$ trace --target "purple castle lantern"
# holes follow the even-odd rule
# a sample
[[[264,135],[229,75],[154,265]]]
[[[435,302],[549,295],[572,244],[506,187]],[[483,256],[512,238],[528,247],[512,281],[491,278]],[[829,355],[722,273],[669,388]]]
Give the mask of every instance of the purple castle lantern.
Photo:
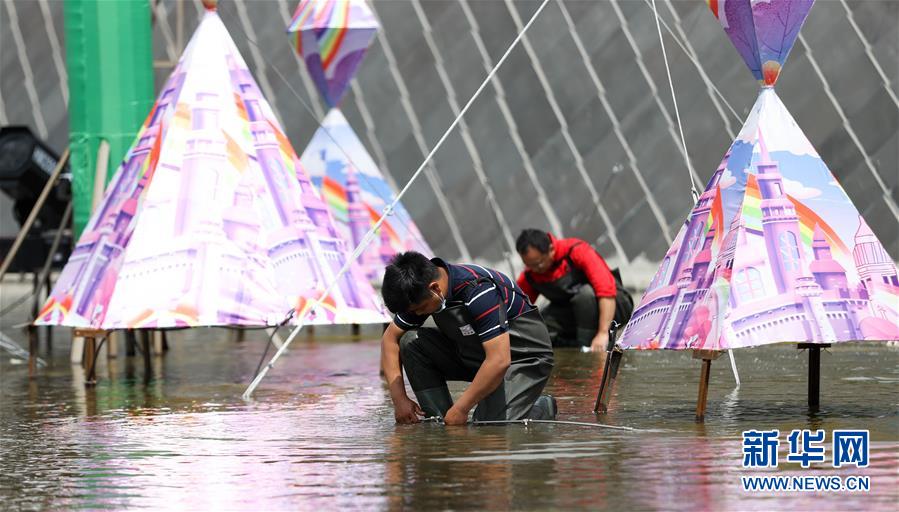
[[[291,309],[305,313],[349,257],[346,242],[340,237],[327,208],[309,180],[282,129],[217,14],[212,7],[206,13],[95,212],[35,324],[107,329],[200,326],[259,326],[279,324]],[[311,323],[370,323],[386,321],[373,289],[357,270],[346,275],[311,318]]]
[[[772,87],[813,2],[809,0],[773,0],[766,2],[731,0],[709,4],[754,76],[765,84],[746,121],[675,240],[621,337],[620,344],[623,348],[721,350],[780,342],[825,344],[853,340],[899,340],[899,289],[895,265],[834,177],[777,96]]]

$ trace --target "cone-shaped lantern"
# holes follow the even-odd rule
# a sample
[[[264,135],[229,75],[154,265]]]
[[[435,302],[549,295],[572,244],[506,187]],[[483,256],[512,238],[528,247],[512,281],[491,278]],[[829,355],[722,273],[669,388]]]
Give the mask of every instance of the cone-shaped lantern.
[[[830,343],[855,340],[899,340],[899,279],[895,265],[858,211],[770,86],[765,86],[761,92],[749,116],[672,245],[627,326],[619,343],[625,348],[721,350],[780,342]],[[772,85],[778,73],[762,73],[769,62],[776,62],[778,72],[811,5],[811,0],[718,0],[709,3],[754,75]]]
[[[113,329],[149,327],[154,328],[219,325],[254,326],[278,324],[292,308],[303,314],[330,282],[349,255],[322,200],[312,186],[286,136],[211,4],[94,214],[35,324]],[[322,307],[307,319],[311,323],[360,323],[385,321],[374,291],[358,268],[344,278]]]

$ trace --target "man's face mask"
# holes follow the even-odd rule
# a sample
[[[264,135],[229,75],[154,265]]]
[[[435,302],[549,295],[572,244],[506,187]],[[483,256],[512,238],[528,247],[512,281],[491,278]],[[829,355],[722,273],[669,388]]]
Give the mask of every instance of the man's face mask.
[[[410,308],[410,312],[419,316],[424,316],[441,312],[446,308],[446,299],[439,293],[439,289],[429,288],[430,293],[434,296],[414,305]]]
[[[437,297],[440,302],[440,306],[439,307],[434,313],[438,313],[442,311],[446,308],[446,300],[443,296],[436,292],[432,290],[431,290],[433,294]]]

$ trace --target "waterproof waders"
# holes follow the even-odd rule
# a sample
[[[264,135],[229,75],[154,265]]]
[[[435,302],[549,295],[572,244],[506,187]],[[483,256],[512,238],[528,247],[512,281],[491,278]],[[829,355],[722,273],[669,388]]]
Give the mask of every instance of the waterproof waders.
[[[428,416],[443,416],[453,403],[446,381],[472,381],[485,359],[485,353],[479,337],[471,328],[472,320],[466,306],[461,303],[447,303],[447,307],[431,316],[439,328],[424,327],[406,333],[400,340],[400,358],[420,406]],[[511,355],[511,363],[501,384],[478,404],[474,412],[474,421],[516,420],[524,419],[554,419],[556,410],[555,403],[550,397],[541,395],[553,367],[553,352],[548,331],[536,309],[508,321]]]

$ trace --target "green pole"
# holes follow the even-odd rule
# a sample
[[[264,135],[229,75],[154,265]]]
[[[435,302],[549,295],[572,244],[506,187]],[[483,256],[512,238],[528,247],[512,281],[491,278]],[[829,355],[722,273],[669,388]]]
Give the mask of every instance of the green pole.
[[[80,236],[90,217],[99,143],[105,139],[110,147],[107,181],[113,176],[153,104],[153,87],[151,12],[149,0],[67,0],[64,5],[67,67],[69,80],[70,166],[72,171],[75,235]]]

